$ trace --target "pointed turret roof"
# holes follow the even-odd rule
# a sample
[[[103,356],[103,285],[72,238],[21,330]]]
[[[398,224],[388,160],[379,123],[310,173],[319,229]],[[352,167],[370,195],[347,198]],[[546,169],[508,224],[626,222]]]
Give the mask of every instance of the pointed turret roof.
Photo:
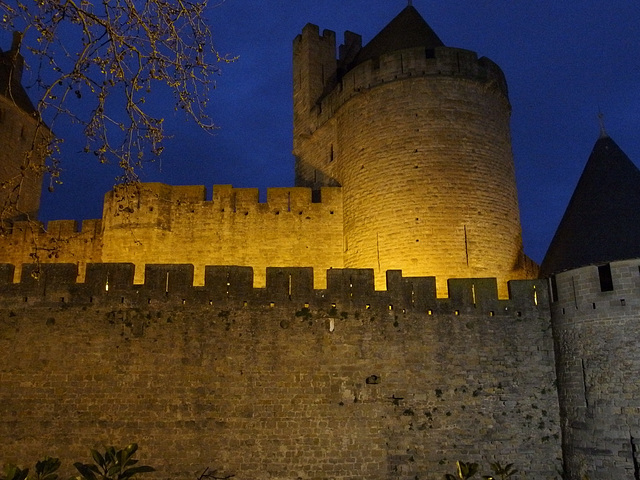
[[[541,266],[541,275],[546,276],[563,271],[588,265],[640,257],[640,171],[610,137],[603,132],[595,145]]]
[[[36,110],[24,88],[21,83],[24,61],[22,56],[19,51],[22,35],[14,31],[12,48],[4,53],[0,48],[0,94],[8,98],[24,111],[29,114],[35,114]]]
[[[350,67],[352,67],[371,59],[379,57],[384,54],[403,49],[417,47],[432,48],[445,45],[413,6],[409,5],[402,10],[396,17],[365,46],[361,50],[356,57]]]

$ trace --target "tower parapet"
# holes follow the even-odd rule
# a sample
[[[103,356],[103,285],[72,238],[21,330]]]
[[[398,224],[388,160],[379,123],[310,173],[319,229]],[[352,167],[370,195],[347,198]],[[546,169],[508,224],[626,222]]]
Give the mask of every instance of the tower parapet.
[[[378,85],[421,76],[438,76],[463,78],[484,83],[489,88],[494,88],[503,94],[508,100],[508,90],[505,77],[499,66],[486,57],[478,58],[477,53],[464,49],[443,46],[430,49],[421,47],[392,52],[359,64],[339,78],[335,86],[315,102],[310,109],[309,134],[331,119],[341,107],[353,97]]]

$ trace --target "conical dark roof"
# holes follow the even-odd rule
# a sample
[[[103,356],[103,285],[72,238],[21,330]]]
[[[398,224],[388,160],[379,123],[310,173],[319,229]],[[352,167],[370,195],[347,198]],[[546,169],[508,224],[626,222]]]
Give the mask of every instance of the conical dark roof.
[[[640,257],[640,171],[610,137],[603,135],[597,141],[595,145],[541,266],[541,275],[546,276],[566,270],[588,265]]]
[[[8,98],[24,111],[29,114],[35,114],[36,110],[24,88],[21,83],[23,64],[22,56],[15,50],[17,46],[15,42],[16,35],[14,32],[14,44],[11,50],[4,52],[0,49],[0,94]]]
[[[351,68],[370,59],[377,58],[384,54],[403,49],[417,47],[433,48],[439,46],[444,46],[442,41],[426,22],[414,7],[409,5],[405,8],[380,32],[366,45],[362,48],[350,66]]]

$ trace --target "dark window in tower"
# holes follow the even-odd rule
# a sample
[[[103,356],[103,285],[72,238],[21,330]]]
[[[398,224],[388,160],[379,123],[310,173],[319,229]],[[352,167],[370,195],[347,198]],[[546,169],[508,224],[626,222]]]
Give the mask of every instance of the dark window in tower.
[[[329,161],[332,162],[333,162],[334,158],[334,147],[332,143],[330,146],[330,150]]]
[[[601,292],[614,291],[613,284],[610,264],[606,264],[604,265],[598,266],[598,270],[600,285]]]
[[[425,52],[425,58],[430,59],[435,58],[435,50],[433,49],[426,49]]]

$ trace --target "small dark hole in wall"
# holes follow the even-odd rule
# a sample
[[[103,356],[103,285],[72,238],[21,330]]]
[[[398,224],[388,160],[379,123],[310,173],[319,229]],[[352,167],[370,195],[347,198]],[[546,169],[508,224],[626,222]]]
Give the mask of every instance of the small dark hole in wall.
[[[366,384],[372,385],[379,384],[380,382],[380,377],[376,375],[370,375],[370,376],[366,378]]]
[[[626,303],[625,299],[620,299],[621,306],[625,306],[626,304]]]

